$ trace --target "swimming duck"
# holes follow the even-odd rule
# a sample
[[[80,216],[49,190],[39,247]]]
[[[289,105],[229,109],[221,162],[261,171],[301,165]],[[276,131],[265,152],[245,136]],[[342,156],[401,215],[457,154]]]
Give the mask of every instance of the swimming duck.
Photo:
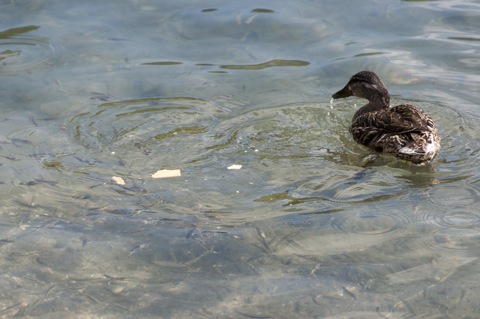
[[[350,131],[355,141],[380,153],[387,153],[416,164],[424,163],[433,159],[437,154],[440,147],[440,140],[434,120],[421,110],[411,104],[404,104],[391,107],[388,90],[378,75],[370,71],[362,71],[353,75],[345,87],[332,95],[333,99],[345,98],[351,96],[355,96],[367,99],[369,103],[357,110],[353,117]]]

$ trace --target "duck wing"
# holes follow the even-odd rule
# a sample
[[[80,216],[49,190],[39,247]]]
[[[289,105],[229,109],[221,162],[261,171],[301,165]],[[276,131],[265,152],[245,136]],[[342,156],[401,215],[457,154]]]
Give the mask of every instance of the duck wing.
[[[374,112],[363,113],[354,119],[351,126],[352,129],[356,127],[374,131],[378,134],[391,134],[395,135],[404,134],[415,132],[431,132],[435,131],[435,124],[432,118],[416,107],[408,104],[404,104]]]
[[[350,127],[350,131],[357,142],[381,152],[386,148],[393,148],[394,146],[400,148],[409,144],[421,137],[432,136],[436,135],[436,131],[435,122],[426,114],[415,106],[407,104],[404,104],[374,112],[364,113],[353,119],[352,125]]]

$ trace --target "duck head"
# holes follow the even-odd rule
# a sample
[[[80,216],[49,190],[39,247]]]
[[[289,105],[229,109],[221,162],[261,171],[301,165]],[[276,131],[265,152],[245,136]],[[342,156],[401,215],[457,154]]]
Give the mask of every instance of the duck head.
[[[366,99],[373,105],[385,107],[390,107],[390,99],[388,91],[380,78],[374,72],[368,71],[362,71],[352,76],[346,86],[331,96],[334,99],[345,98],[351,96],[355,96]]]

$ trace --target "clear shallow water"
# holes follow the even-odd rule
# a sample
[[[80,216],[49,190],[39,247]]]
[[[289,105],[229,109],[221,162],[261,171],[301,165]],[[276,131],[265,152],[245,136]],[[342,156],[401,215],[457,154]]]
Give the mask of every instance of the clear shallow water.
[[[309,1],[284,2],[224,3],[117,1],[112,4],[85,1],[79,4],[41,0],[35,4],[4,3],[0,5],[0,74],[2,78],[0,148],[1,182],[0,235],[1,269],[0,316],[28,317],[185,318],[312,318],[475,318],[480,311],[478,280],[480,243],[478,111],[480,2],[470,1],[364,1],[360,7],[347,0],[323,4]],[[415,166],[386,157],[364,166],[370,152],[354,143],[348,132],[349,121],[361,100],[349,99],[330,104],[330,96],[356,72],[366,68],[378,72],[389,87],[394,103],[415,103],[437,119],[442,136],[442,149],[434,165]],[[154,180],[151,175],[159,169],[181,169],[182,177]],[[125,185],[116,185],[111,176],[123,177]],[[242,165],[240,170],[228,170],[232,164]]]

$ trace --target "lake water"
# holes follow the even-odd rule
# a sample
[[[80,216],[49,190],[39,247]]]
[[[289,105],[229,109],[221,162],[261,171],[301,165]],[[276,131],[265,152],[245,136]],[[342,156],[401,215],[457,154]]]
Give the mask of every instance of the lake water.
[[[191,0],[51,1],[0,1],[0,190],[0,317],[70,318],[477,318],[480,311],[480,112],[480,1],[337,0],[333,1],[195,1]],[[354,142],[347,129],[354,111],[365,101],[351,98],[330,104],[331,95],[345,85],[351,75],[365,68],[377,72],[387,84],[394,104],[412,103],[427,111],[438,123],[443,147],[433,164],[418,166],[382,156],[365,166],[373,153]],[[171,170],[172,178],[152,178],[158,170]]]

